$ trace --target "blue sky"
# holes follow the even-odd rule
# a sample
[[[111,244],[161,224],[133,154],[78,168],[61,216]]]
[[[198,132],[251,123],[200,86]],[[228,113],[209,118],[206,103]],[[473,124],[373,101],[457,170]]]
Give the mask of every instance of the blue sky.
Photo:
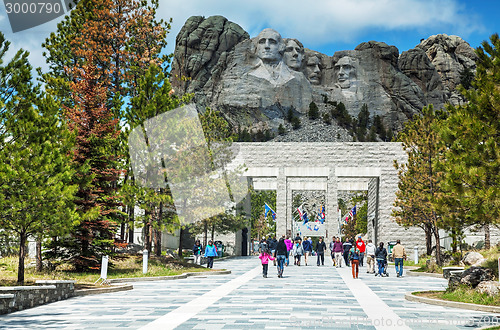
[[[291,37],[299,39],[308,48],[332,55],[335,51],[353,49],[362,42],[373,40],[396,46],[401,52],[414,47],[424,38],[441,33],[460,36],[473,47],[478,47],[483,40],[488,40],[491,34],[500,31],[500,1],[496,0],[316,0],[312,1],[296,0],[254,0],[250,1],[232,0],[160,0],[159,17],[166,19],[173,18],[172,30],[168,37],[169,45],[165,52],[170,53],[174,50],[175,37],[187,18],[193,15],[200,15],[204,16],[221,15],[238,24],[253,37],[266,27],[270,27],[279,31],[283,37]],[[55,32],[58,19],[34,28],[22,32],[12,33],[3,4],[0,4],[0,29],[12,43],[12,49],[22,48],[31,51],[30,60],[33,65],[45,67],[41,44],[51,32]]]

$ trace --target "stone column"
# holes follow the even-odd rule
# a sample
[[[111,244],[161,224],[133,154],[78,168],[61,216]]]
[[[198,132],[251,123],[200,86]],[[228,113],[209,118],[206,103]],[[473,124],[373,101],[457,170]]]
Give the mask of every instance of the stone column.
[[[279,171],[277,179],[276,202],[276,219],[277,223],[276,230],[277,239],[286,234],[287,224],[288,221],[287,216],[287,182],[286,177],[284,172],[284,168],[279,168]]]
[[[338,215],[338,197],[337,193],[338,187],[338,179],[335,173],[335,169],[330,167],[329,175],[327,179],[326,201],[325,214],[325,220],[327,234],[329,241],[332,236],[337,236],[339,230]]]
[[[368,185],[368,193],[367,195],[368,199],[367,204],[368,202],[367,213],[367,233],[368,239],[371,239],[377,246],[378,242],[377,231],[378,226],[379,192],[379,178],[371,178]]]

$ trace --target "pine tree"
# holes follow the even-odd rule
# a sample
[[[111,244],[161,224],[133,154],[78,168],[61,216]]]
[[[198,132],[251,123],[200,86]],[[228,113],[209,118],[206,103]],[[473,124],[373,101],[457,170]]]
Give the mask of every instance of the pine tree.
[[[27,253],[26,248],[28,236],[41,240],[49,235],[66,233],[72,222],[76,220],[73,201],[76,187],[70,184],[74,172],[70,166],[69,152],[72,146],[72,138],[64,122],[61,122],[58,116],[58,106],[51,97],[44,95],[38,86],[33,86],[31,82],[31,67],[26,59],[27,53],[20,50],[5,67],[1,67],[0,73],[5,86],[11,86],[10,93],[2,93],[0,99],[2,106],[2,129],[0,133],[0,229],[17,234],[19,241],[18,283],[24,283],[24,260]],[[10,45],[0,32],[2,58]]]
[[[308,116],[310,120],[314,120],[318,118],[319,116],[319,110],[315,102],[311,102],[309,105],[309,107]]]
[[[101,256],[110,253],[114,242],[114,235],[118,219],[122,216],[118,208],[122,205],[119,199],[117,183],[119,177],[123,172],[120,168],[120,159],[116,152],[118,148],[120,131],[117,124],[118,120],[106,107],[106,90],[100,82],[100,73],[93,61],[93,57],[90,53],[86,64],[81,68],[77,68],[74,73],[78,77],[75,83],[70,83],[75,107],[65,109],[70,129],[76,134],[76,143],[72,153],[74,165],[78,172],[74,181],[79,186],[76,203],[82,218],[81,222],[73,231],[71,237],[66,240],[67,251],[69,255],[64,256],[70,259],[78,270],[84,270],[99,266]]]
[[[413,120],[406,123],[404,129],[399,133],[398,140],[403,143],[403,147],[408,156],[408,161],[405,165],[395,162],[395,166],[398,171],[400,181],[394,204],[396,208],[393,212],[397,223],[406,227],[417,226],[425,230],[427,253],[430,254],[432,247],[432,236],[435,240],[437,264],[441,265],[441,252],[439,230],[442,226],[441,220],[442,216],[438,211],[435,204],[438,197],[442,191],[442,182],[445,174],[437,169],[445,161],[444,156],[445,146],[438,132],[438,128],[442,120],[443,112],[434,110],[431,105],[423,108],[421,115],[416,115]]]
[[[499,202],[500,190],[500,151],[499,147],[500,133],[500,41],[498,34],[490,36],[491,45],[485,41],[476,51],[478,57],[476,78],[472,83],[472,88],[467,90],[465,86],[460,90],[468,102],[463,105],[448,108],[450,115],[442,130],[443,136],[448,145],[446,167],[446,187],[456,198],[457,203],[467,210],[463,220],[468,224],[484,227],[485,231],[485,247],[490,248],[489,226],[499,224],[500,214],[500,206]]]
[[[133,210],[137,204],[144,212],[144,216],[140,217],[145,228],[145,249],[151,252],[152,248],[153,236],[155,241],[155,254],[161,254],[161,230],[166,229],[172,230],[178,226],[178,219],[172,211],[174,209],[172,197],[168,189],[157,187],[144,187],[137,184],[131,167],[128,153],[126,153],[127,172],[124,181],[123,191],[126,201],[129,227],[133,228],[135,218]],[[128,127],[123,135],[124,145],[126,145],[131,130],[140,127],[144,128],[145,121],[176,108],[189,101],[189,96],[178,98],[171,92],[173,91],[164,71],[158,65],[152,64],[143,77],[137,81],[137,95],[131,99],[130,103],[125,112],[125,119]]]

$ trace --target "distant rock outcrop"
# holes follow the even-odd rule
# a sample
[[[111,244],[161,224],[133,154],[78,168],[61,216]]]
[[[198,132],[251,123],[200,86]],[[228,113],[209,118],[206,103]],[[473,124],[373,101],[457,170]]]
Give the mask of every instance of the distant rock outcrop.
[[[194,93],[194,100],[200,110],[207,106],[219,109],[234,126],[276,130],[280,124],[285,124],[285,119],[289,110],[298,116],[306,114],[311,102],[315,102],[320,109],[327,109],[331,101],[342,102],[351,116],[357,116],[363,105],[366,105],[372,117],[378,115],[389,129],[399,130],[406,121],[421,111],[422,107],[432,103],[436,108],[443,107],[446,102],[457,104],[462,100],[455,88],[461,83],[461,73],[465,70],[475,71],[476,55],[470,45],[457,36],[437,35],[422,41],[414,48],[400,54],[397,48],[381,42],[371,41],[362,43],[353,50],[336,51],[332,57],[304,48],[300,40],[283,38],[276,30],[266,29],[253,39],[241,27],[220,16],[205,17],[197,16],[189,18],[177,36],[172,68],[172,82],[174,89],[180,93]]]

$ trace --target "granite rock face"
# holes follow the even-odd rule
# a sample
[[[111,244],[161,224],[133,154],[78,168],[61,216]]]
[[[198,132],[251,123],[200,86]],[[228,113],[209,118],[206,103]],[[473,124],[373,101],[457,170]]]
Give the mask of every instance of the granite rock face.
[[[256,129],[276,129],[281,124],[285,124],[285,116],[291,109],[296,116],[305,116],[312,101],[321,109],[326,109],[330,101],[342,102],[351,116],[356,117],[365,103],[372,117],[379,115],[387,127],[396,130],[401,129],[404,123],[428,104],[433,104],[435,108],[442,108],[447,101],[458,105],[462,100],[456,88],[460,83],[460,74],[466,69],[474,71],[476,56],[473,49],[458,36],[436,35],[422,41],[414,48],[400,54],[398,49],[382,42],[372,41],[362,43],[353,50],[337,51],[331,56],[305,48],[299,40],[282,37],[277,30],[266,29],[253,39],[240,27],[221,16],[204,17],[196,16],[188,19],[177,37],[172,68],[172,85],[178,93],[194,93],[194,99],[200,111],[207,106],[221,110],[232,125]]]

